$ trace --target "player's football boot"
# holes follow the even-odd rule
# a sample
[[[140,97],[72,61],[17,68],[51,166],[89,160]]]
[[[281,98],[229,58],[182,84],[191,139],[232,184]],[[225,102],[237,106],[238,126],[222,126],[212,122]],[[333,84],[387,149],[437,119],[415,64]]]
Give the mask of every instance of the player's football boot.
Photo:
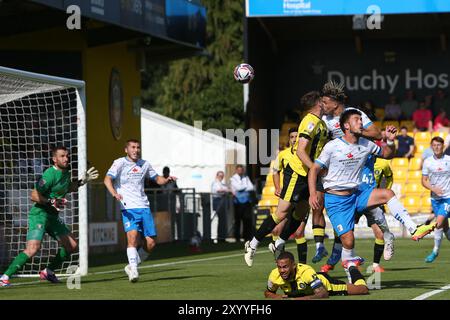
[[[245,253],[244,258],[246,263],[250,268],[253,264],[253,261],[256,250],[250,247],[250,241],[247,241],[245,244]]]
[[[383,253],[384,259],[384,260],[389,261],[392,257],[394,254],[394,239],[395,239],[394,235],[390,232],[385,232],[384,234],[384,238],[385,244]]]
[[[132,270],[134,269],[129,265],[127,265],[124,269],[125,271],[128,276],[130,282],[134,282],[133,283],[138,281],[139,275],[137,269]]]
[[[277,247],[276,247],[274,243],[270,243],[269,246],[268,245],[270,251],[271,251],[274,256],[275,260],[278,258],[281,253],[285,251],[285,246],[286,245],[282,244]]]
[[[329,254],[324,246],[321,247],[320,246],[318,250],[317,248],[315,255],[312,259],[312,262],[315,263],[316,263],[322,260],[322,258],[326,257]]]
[[[324,273],[328,273],[329,271],[334,270],[334,265],[331,265],[327,263],[328,264],[323,265],[320,270],[320,271]]]
[[[430,233],[434,230],[436,226],[436,222],[435,222],[428,225],[419,225],[416,230],[413,234],[412,236],[412,240],[417,241],[421,239]]]
[[[11,281],[7,280],[0,279],[0,287],[7,287],[11,286],[10,282]]]
[[[439,253],[435,253],[434,250],[431,254],[426,257],[425,262],[430,263],[431,263],[437,258],[438,254]]]
[[[331,254],[327,261],[327,264],[333,266],[337,264],[341,258],[342,250],[343,249],[338,249],[333,247],[332,253]]]
[[[47,268],[43,269],[45,270],[40,271],[39,275],[41,280],[46,280],[52,283],[60,283],[60,280],[58,279],[53,271]]]
[[[372,272],[377,273],[381,273],[385,272],[385,270],[382,266],[378,264],[379,265],[373,266]]]

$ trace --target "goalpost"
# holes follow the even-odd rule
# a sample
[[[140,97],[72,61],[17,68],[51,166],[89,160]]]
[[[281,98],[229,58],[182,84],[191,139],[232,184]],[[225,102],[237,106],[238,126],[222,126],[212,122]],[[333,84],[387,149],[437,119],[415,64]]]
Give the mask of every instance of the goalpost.
[[[85,82],[0,67],[0,270],[4,271],[9,263],[26,247],[27,223],[28,214],[33,204],[30,198],[30,193],[42,172],[52,165],[50,150],[57,145],[65,145],[69,150],[72,179],[78,179],[80,173],[85,171],[87,166],[86,149]],[[88,267],[87,184],[76,192],[67,194],[68,204],[64,210],[59,213],[60,218],[70,227],[79,244],[79,251],[73,254],[56,273],[62,275],[75,272],[80,275],[86,275]],[[46,234],[43,240],[40,252],[18,272],[17,276],[22,277],[38,276],[38,272],[47,265],[51,257],[57,255],[58,243]]]

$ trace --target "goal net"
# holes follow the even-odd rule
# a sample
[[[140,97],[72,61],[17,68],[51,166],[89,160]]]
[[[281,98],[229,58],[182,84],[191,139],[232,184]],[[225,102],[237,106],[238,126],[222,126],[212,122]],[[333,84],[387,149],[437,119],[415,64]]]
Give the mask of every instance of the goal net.
[[[86,169],[86,140],[84,94],[84,82],[42,75],[0,67],[0,273],[4,272],[8,265],[19,253],[25,249],[28,223],[28,215],[33,203],[30,198],[31,191],[44,170],[53,165],[50,152],[52,147],[62,144],[69,149],[72,179],[78,179],[79,173]],[[67,194],[68,206],[58,214],[62,221],[70,227],[79,244],[79,252],[73,253],[60,270],[56,270],[57,274],[77,273],[83,275],[87,273],[87,195],[86,186],[82,186],[78,192]],[[39,253],[29,261],[17,275],[22,277],[35,276],[47,265],[52,257],[56,255],[59,243],[46,234]]]

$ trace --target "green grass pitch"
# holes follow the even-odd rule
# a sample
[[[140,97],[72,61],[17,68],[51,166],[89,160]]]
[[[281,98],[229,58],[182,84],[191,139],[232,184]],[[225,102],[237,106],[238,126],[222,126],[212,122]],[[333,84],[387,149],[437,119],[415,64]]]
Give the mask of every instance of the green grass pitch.
[[[258,251],[252,268],[248,268],[243,259],[243,243],[233,244],[222,243],[217,245],[203,244],[203,253],[190,254],[186,244],[166,244],[157,246],[153,255],[141,265],[139,282],[131,284],[123,270],[126,260],[126,253],[120,254],[90,257],[89,275],[81,279],[81,289],[68,290],[65,281],[60,284],[52,284],[34,279],[12,279],[14,286],[7,288],[0,288],[0,300],[11,299],[65,299],[69,300],[84,299],[119,299],[205,300],[227,300],[231,299],[248,300],[261,300],[266,286],[268,274],[275,266],[273,259],[267,248],[267,243],[262,243]],[[450,284],[450,276],[448,270],[450,262],[450,245],[444,237],[439,256],[435,262],[430,264],[425,263],[424,259],[431,250],[433,245],[432,239],[423,240],[418,243],[405,239],[396,240],[395,256],[388,262],[382,260],[381,264],[385,267],[386,272],[381,274],[381,290],[371,290],[370,296],[330,297],[334,300],[384,299],[401,300],[408,300]],[[366,265],[361,268],[364,272],[373,259],[373,240],[357,239],[356,252],[366,259]],[[310,262],[314,252],[314,242],[308,240],[308,263],[317,271],[324,261],[314,265]],[[428,299],[446,300],[450,299],[450,289],[432,296]],[[346,280],[344,271],[340,265],[329,274],[340,279]],[[289,242],[287,249],[296,255],[295,243]],[[326,240],[326,245],[329,250],[333,240]]]

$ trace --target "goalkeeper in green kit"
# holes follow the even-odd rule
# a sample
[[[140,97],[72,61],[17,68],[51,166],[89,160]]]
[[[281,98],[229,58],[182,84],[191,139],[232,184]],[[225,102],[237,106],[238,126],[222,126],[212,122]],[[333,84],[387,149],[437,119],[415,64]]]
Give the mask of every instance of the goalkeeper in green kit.
[[[40,249],[44,234],[47,233],[53,238],[59,241],[61,246],[58,251],[55,257],[52,258],[48,266],[39,273],[41,279],[55,283],[60,282],[53,271],[61,268],[62,264],[71,254],[77,250],[77,243],[74,236],[66,225],[62,221],[59,217],[58,212],[63,210],[67,202],[65,195],[70,192],[75,192],[80,187],[92,180],[98,178],[98,171],[93,167],[88,170],[80,180],[71,181],[71,174],[69,170],[69,154],[67,148],[59,146],[52,149],[52,160],[54,165],[46,170],[36,184],[35,188],[31,193],[31,199],[34,203],[28,218],[28,228],[26,249],[22,252],[14,259],[0,279],[0,286],[5,287],[10,286],[9,278],[24,266]]]

